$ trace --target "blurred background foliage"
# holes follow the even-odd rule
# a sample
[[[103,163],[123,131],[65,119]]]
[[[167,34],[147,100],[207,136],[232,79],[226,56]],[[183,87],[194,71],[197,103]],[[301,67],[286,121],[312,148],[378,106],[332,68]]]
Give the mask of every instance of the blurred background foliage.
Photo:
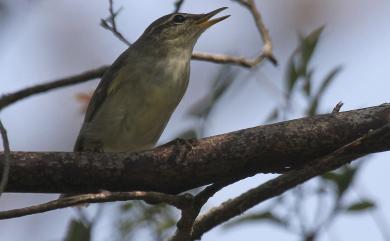
[[[334,104],[329,104],[330,91],[338,92],[331,87],[341,80],[338,76],[343,74],[345,65],[343,61],[332,59],[331,64],[324,65],[322,59],[315,56],[323,56],[321,44],[328,36],[324,36],[329,24],[320,17],[321,13],[343,9],[343,3],[295,0],[290,2],[275,1],[273,10],[271,7],[259,8],[265,17],[276,47],[275,51],[281,66],[276,68],[282,75],[273,75],[274,68],[267,63],[250,70],[228,65],[213,65],[213,69],[194,62],[196,73],[192,73],[190,91],[194,89],[201,95],[187,94],[191,97],[184,100],[185,108],[178,110],[182,112],[182,119],[188,121],[169,136],[163,136],[163,141],[175,138],[199,138],[229,130],[230,126],[223,129],[214,126],[228,124],[216,121],[216,116],[223,114],[222,120],[234,122],[253,105],[259,109],[251,123],[262,124],[286,120],[300,116],[308,116],[331,112],[336,103],[343,100],[333,98]],[[325,174],[285,194],[266,202],[223,225],[222,232],[229,231],[227,236],[235,230],[239,233],[230,240],[236,240],[238,236],[249,241],[252,233],[260,233],[260,227],[271,228],[273,233],[265,235],[264,239],[281,240],[277,234],[283,232],[293,234],[289,236],[283,236],[285,240],[343,240],[329,231],[339,218],[353,215],[369,213],[374,220],[375,228],[381,240],[390,241],[389,228],[382,216],[376,212],[380,207],[375,200],[356,185],[357,176],[364,169],[367,158],[353,164]],[[140,201],[121,203],[92,205],[92,209],[77,209],[68,221],[63,233],[55,233],[56,240],[72,241],[91,240],[165,240],[174,231],[179,212],[175,209],[165,205],[150,205]],[[23,12],[40,4],[43,1],[23,0],[10,1],[2,0],[0,4],[0,33],[5,33],[23,18]],[[273,25],[270,16],[285,8],[291,10],[295,26],[302,26],[303,31],[286,24],[285,28],[294,28],[291,32],[300,33],[296,41],[289,35],[289,41],[293,47],[280,46],[281,38],[273,38],[283,29]],[[62,95],[63,103],[76,102],[81,103],[82,113],[85,109],[93,86],[86,83],[81,91],[77,89],[70,89],[68,95]],[[127,31],[123,15],[135,15],[131,22],[137,18],[136,2],[116,0],[118,6],[125,5],[118,18],[120,28],[133,41],[136,34]],[[60,44],[63,39],[50,39],[52,46],[48,45],[48,52],[55,47],[71,53],[63,53],[66,64],[73,59],[83,59],[78,54],[85,55]],[[63,32],[69,32],[64,38],[71,38],[79,33],[91,31],[87,28],[99,26],[97,18],[94,26],[85,19],[87,25],[83,26],[81,22],[73,22],[74,26],[64,27]],[[155,4],[167,11],[188,6],[185,10],[192,11],[192,0],[174,1]],[[81,9],[83,5],[93,5],[76,1],[66,5],[64,22],[71,20],[73,14]],[[72,74],[68,68],[47,70],[51,65],[43,62],[44,67],[34,67],[44,69],[46,80],[52,71],[57,76]],[[90,67],[97,67],[100,62],[106,64],[108,59],[94,52],[91,57],[92,61],[82,67],[80,71]],[[106,32],[98,36],[106,36],[104,40],[100,37],[95,36],[97,49],[105,45],[101,43],[111,38],[110,43],[119,41]],[[26,83],[3,83],[4,92],[26,86]],[[0,39],[0,48],[5,48],[14,37],[8,35]],[[105,18],[107,11],[107,0],[103,6],[96,10],[101,18]],[[234,48],[228,47],[229,53],[246,52],[241,47],[244,43]],[[201,1],[204,11],[215,8],[209,1]],[[207,50],[214,51],[219,41],[211,45],[201,45]],[[205,236],[204,240],[228,240],[217,235],[211,237]],[[124,48],[115,47],[119,50],[112,51],[110,58],[115,58]],[[242,99],[242,95],[248,98],[238,104],[232,104],[231,100]],[[231,38],[235,39],[243,33],[239,28]],[[242,21],[248,26],[251,20],[247,15]],[[266,99],[253,99],[254,95],[264,95]],[[257,34],[254,28],[248,27],[244,30]],[[206,205],[205,210],[216,204],[212,201]],[[354,232],[357,227],[349,227],[346,232]],[[383,9],[390,10],[389,5],[383,2]],[[231,110],[234,116],[225,114],[224,110]],[[220,37],[210,31],[211,39]],[[231,1],[222,1],[218,4],[229,5]],[[47,219],[58,220],[58,216],[45,217]],[[202,87],[195,86],[196,81],[203,83]],[[265,5],[264,1],[256,1],[259,6]],[[311,19],[316,19],[317,26],[313,26]],[[146,7],[153,7],[153,3],[145,3]],[[240,194],[245,189],[236,186]],[[242,227],[253,227],[250,232]],[[258,185],[261,180],[255,179],[254,183]],[[248,42],[258,48],[258,43]],[[79,127],[72,127],[76,134]],[[254,50],[250,50],[249,55],[254,55]],[[12,126],[9,136],[13,137]],[[349,83],[351,89],[356,83]],[[52,108],[58,112],[58,105]],[[18,113],[17,108],[10,111]],[[171,123],[179,120],[175,117]],[[79,60],[74,60],[77,67]],[[59,149],[53,145],[54,151]],[[33,78],[41,79],[40,75]],[[31,105],[37,105],[33,100]],[[278,53],[283,50],[286,54]],[[68,132],[65,125],[64,132]],[[248,88],[252,91],[249,95]],[[363,102],[357,105],[367,104]]]

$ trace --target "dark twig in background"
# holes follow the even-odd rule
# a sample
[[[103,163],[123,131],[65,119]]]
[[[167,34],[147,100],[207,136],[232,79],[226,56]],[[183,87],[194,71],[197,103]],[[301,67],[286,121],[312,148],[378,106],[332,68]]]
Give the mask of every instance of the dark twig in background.
[[[191,240],[191,235],[193,228],[194,223],[199,214],[201,209],[212,196],[220,190],[230,184],[238,180],[230,180],[226,182],[215,183],[208,186],[200,192],[194,197],[187,195],[188,205],[181,209],[182,212],[181,217],[177,224],[177,229],[174,235],[170,239],[170,241],[182,241]]]
[[[260,55],[253,60],[248,62],[251,63],[251,67],[252,67],[258,64],[264,60],[265,58],[270,60],[274,65],[277,65],[277,61],[275,57],[273,55],[273,47],[270,35],[268,30],[265,25],[260,12],[256,6],[255,1],[253,0],[234,0],[246,7],[251,13],[253,17],[256,24],[258,30],[261,36],[263,43],[263,47],[261,52]]]
[[[178,13],[180,11],[185,0],[176,0],[174,4],[175,7],[174,12],[174,13]]]
[[[3,144],[4,153],[4,157],[2,165],[3,165],[3,169],[0,184],[0,196],[1,196],[5,189],[8,182],[9,173],[10,169],[10,164],[11,160],[10,153],[11,153],[10,149],[9,142],[6,129],[5,128],[3,125],[2,121],[0,119],[0,130],[2,138]]]
[[[173,195],[155,192],[149,192],[136,191],[132,192],[103,192],[95,194],[86,194],[68,197],[59,199],[42,204],[27,207],[23,208],[4,211],[0,212],[0,219],[7,219],[25,216],[33,214],[40,213],[63,208],[70,207],[77,205],[88,203],[99,203],[119,201],[138,200],[142,200],[146,202],[151,204],[166,203],[173,206],[178,208],[182,208],[186,202],[186,197],[179,195]]]
[[[108,30],[114,34],[117,38],[128,46],[132,45],[131,44],[131,42],[126,39],[121,32],[118,31],[116,23],[116,18],[122,9],[123,8],[120,8],[116,11],[114,11],[114,6],[113,0],[109,0],[109,12],[110,16],[109,17],[105,19],[101,19],[100,25],[104,28]]]
[[[91,70],[75,75],[68,77],[63,78],[56,80],[43,84],[41,84],[26,88],[16,92],[4,95],[0,99],[0,110],[14,103],[27,97],[45,92],[51,90],[80,83],[84,82],[101,77],[105,72],[109,66],[103,66],[96,69]]]

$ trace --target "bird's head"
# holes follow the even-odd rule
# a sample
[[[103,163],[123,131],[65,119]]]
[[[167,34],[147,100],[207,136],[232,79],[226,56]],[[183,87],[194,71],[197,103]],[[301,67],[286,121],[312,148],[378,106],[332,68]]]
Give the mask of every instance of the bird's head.
[[[229,17],[230,15],[212,19],[213,15],[214,16],[227,8],[223,7],[205,14],[199,14],[177,13],[166,15],[154,21],[145,31],[139,40],[145,40],[147,39],[155,42],[160,45],[169,46],[176,48],[192,48],[201,34],[207,29],[213,25]]]

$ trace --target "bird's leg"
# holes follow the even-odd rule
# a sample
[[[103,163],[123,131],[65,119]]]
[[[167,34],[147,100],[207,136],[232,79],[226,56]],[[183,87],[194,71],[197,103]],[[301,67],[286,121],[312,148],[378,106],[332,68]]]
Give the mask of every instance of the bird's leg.
[[[192,146],[193,140],[191,139],[186,139],[178,138],[162,145],[162,147],[164,147],[173,146],[172,159],[173,159],[178,163],[182,162],[185,160],[188,153],[189,152],[193,149],[193,144]]]

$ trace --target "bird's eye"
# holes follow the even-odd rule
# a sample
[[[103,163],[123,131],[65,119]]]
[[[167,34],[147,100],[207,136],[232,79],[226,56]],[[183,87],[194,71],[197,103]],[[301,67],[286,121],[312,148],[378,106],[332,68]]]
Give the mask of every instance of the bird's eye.
[[[183,15],[175,15],[173,19],[173,22],[177,24],[179,24],[183,23],[186,19]]]

